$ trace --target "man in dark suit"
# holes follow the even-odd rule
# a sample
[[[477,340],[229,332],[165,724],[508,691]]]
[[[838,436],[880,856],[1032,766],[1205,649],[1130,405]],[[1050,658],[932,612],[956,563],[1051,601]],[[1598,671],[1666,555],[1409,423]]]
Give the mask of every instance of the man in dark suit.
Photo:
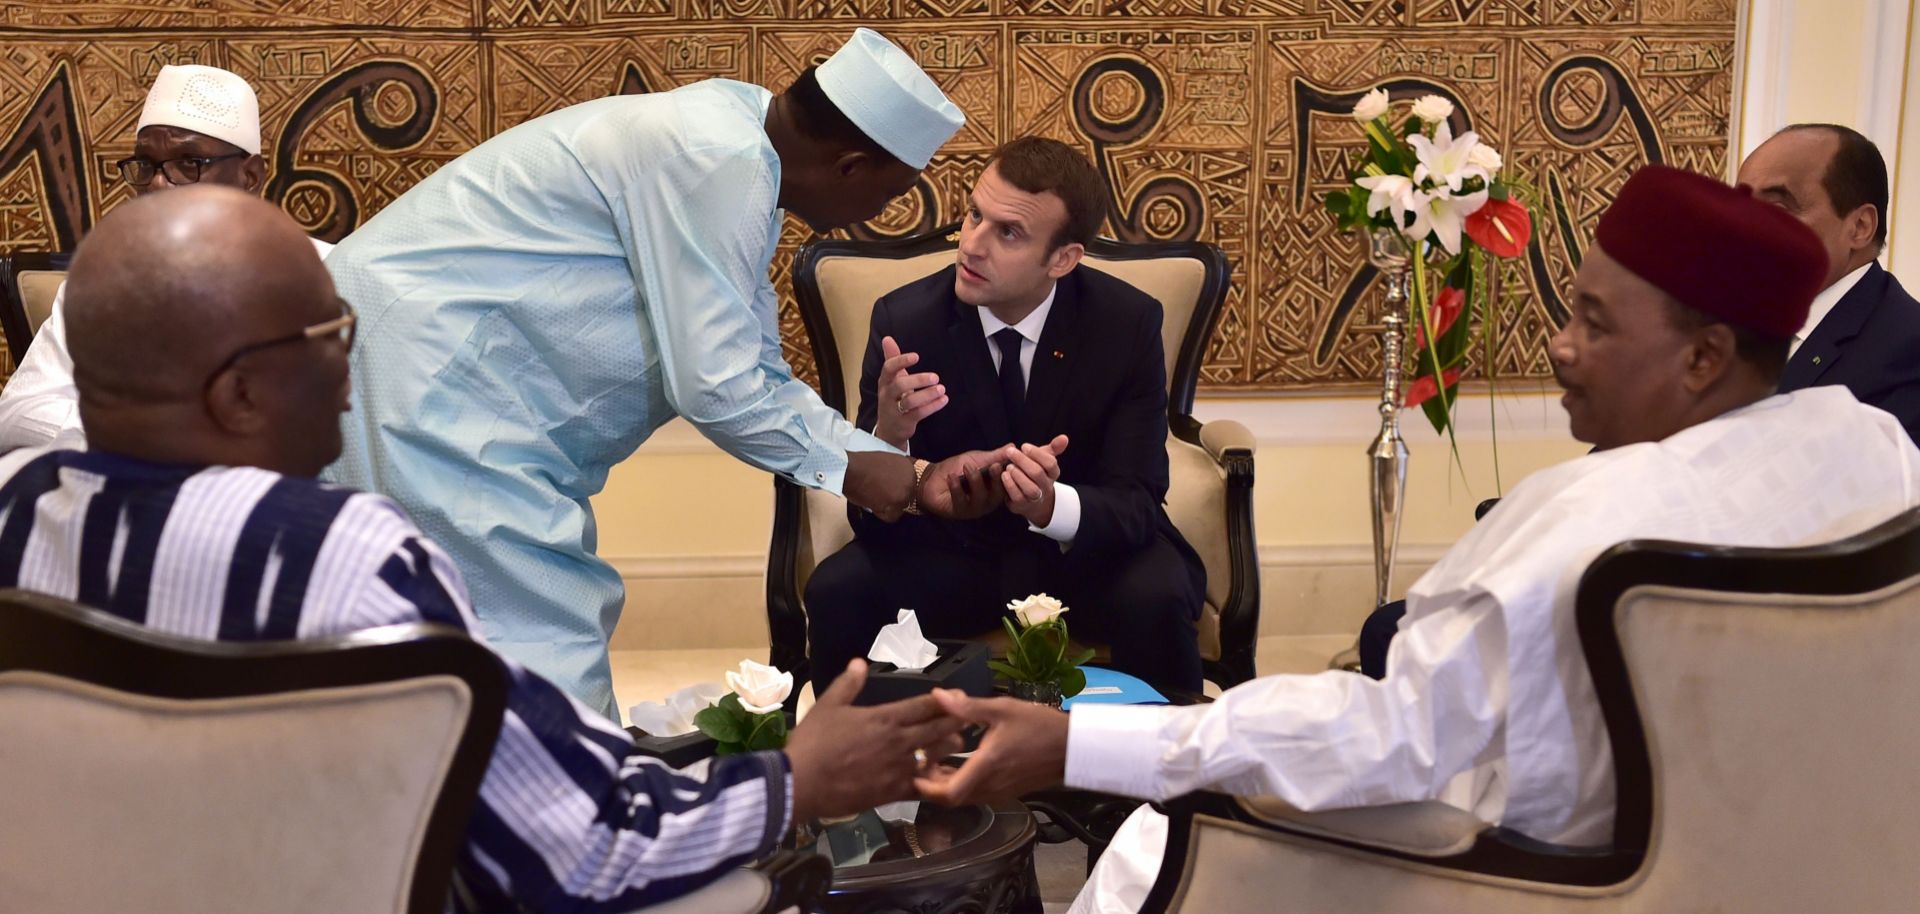
[[[816,693],[869,645],[900,608],[915,609],[927,637],[972,638],[998,629],[1008,601],[1045,591],[1071,608],[1066,619],[1076,640],[1110,644],[1113,666],[1163,687],[1198,690],[1201,683],[1195,624],[1205,591],[1203,566],[1161,507],[1169,484],[1167,395],[1158,301],[1079,260],[1108,212],[1105,183],[1083,156],[1061,142],[1032,137],[1012,141],[997,151],[972,192],[954,266],[889,293],[875,304],[862,376],[857,425],[922,460],[1001,446],[1007,510],[967,522],[912,515],[892,524],[854,511],[855,541],[821,563],[805,587]]]
[[[1893,414],[1916,440],[1920,440],[1920,303],[1875,261],[1886,243],[1889,181],[1885,160],[1870,139],[1847,127],[1827,124],[1804,124],[1787,127],[1757,148],[1739,168],[1738,183],[1752,189],[1760,200],[1780,205],[1815,231],[1827,247],[1831,263],[1825,286],[1813,304],[1806,326],[1798,335],[1778,388],[1783,392],[1819,385],[1845,385],[1860,401]]]

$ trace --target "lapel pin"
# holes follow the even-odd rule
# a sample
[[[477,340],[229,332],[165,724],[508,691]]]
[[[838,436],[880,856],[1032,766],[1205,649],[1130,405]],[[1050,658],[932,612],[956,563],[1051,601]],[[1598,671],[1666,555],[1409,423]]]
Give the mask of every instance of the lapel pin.
[[[1814,356],[1811,361],[1813,365],[1820,365],[1823,359],[1819,356]]]
[[[1058,350],[1054,350],[1052,353],[1053,357],[1057,359],[1064,359],[1064,352]]]

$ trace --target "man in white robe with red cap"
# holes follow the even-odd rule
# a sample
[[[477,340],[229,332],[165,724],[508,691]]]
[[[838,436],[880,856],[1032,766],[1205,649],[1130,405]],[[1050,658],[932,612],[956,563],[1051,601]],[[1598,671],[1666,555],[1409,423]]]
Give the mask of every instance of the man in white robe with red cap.
[[[1606,733],[1573,624],[1574,588],[1593,557],[1621,541],[1646,538],[1753,547],[1787,547],[1835,540],[1864,531],[1920,503],[1920,455],[1894,416],[1859,403],[1844,387],[1824,387],[1774,394],[1788,348],[1827,272],[1827,255],[1814,233],[1780,210],[1710,178],[1650,165],[1631,177],[1601,221],[1571,290],[1571,317],[1548,348],[1575,436],[1598,450],[1525,479],[1412,587],[1382,681],[1343,671],[1263,677],[1227,691],[1215,703],[1186,707],[1078,706],[1069,715],[1010,699],[982,700],[941,692],[949,713],[989,728],[981,747],[964,765],[922,779],[922,794],[950,802],[1014,795],[1059,783],[1158,801],[1200,789],[1275,797],[1305,812],[1434,800],[1542,841],[1575,846],[1604,845],[1611,837],[1615,807],[1614,772]],[[1142,903],[1159,869],[1167,820],[1143,806],[1120,830],[1072,910],[1079,912],[1132,912]]]
[[[249,84],[236,74],[213,66],[164,65],[149,91],[139,119],[133,155],[116,163],[118,174],[140,195],[193,183],[221,184],[257,194],[266,180],[257,97]],[[63,283],[56,292],[49,314],[24,354],[14,353],[18,367],[0,391],[0,450],[41,446],[83,449],[87,443],[79,418],[72,359],[66,342]],[[333,245],[310,238],[316,253],[323,259]]]

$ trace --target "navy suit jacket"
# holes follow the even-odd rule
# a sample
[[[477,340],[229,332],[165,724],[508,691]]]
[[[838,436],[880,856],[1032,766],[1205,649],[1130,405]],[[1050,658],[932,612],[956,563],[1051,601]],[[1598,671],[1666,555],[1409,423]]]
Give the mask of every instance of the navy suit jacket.
[[[1844,385],[1862,402],[1893,414],[1916,441],[1920,441],[1920,303],[1889,273],[1874,262],[1856,284],[1819,323],[1786,364],[1779,386],[1781,393],[1819,385]]]
[[[1163,504],[1169,484],[1167,387],[1161,336],[1163,309],[1155,299],[1118,279],[1083,265],[1058,280],[1054,302],[1037,344],[1018,426],[1009,422],[977,308],[960,301],[954,293],[954,266],[893,291],[875,302],[862,372],[857,425],[871,431],[876,418],[875,394],[883,358],[880,339],[890,334],[904,352],[917,352],[921,359],[910,371],[937,373],[948,390],[949,404],[920,423],[909,445],[913,456],[936,461],[964,451],[992,449],[1013,442],[1042,444],[1063,433],[1070,443],[1061,460],[1061,482],[1074,486],[1083,510],[1070,554],[1118,554],[1147,546],[1155,535],[1166,535],[1184,555],[1196,580],[1204,576],[1198,557],[1166,516]],[[1025,520],[1003,509],[971,522],[912,515],[890,525],[856,509],[850,513],[858,536],[974,551],[1059,550],[1055,541],[1028,530]]]

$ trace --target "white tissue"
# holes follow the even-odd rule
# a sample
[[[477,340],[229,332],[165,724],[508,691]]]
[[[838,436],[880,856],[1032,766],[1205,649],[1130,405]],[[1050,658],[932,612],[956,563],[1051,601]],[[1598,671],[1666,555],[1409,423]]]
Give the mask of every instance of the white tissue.
[[[672,693],[662,702],[644,701],[629,707],[629,718],[632,724],[652,736],[669,737],[691,733],[696,729],[693,719],[698,712],[714,705],[728,693],[728,688],[718,683],[700,683]]]
[[[920,671],[938,659],[938,648],[923,636],[914,610],[902,609],[898,612],[897,622],[882,627],[869,651],[868,658],[873,661],[890,663],[902,671]]]

